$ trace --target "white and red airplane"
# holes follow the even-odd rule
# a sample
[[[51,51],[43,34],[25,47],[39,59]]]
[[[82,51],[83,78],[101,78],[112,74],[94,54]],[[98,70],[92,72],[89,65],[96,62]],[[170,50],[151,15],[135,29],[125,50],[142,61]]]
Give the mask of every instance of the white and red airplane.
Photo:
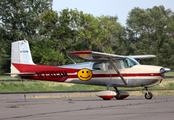
[[[146,89],[145,98],[150,100],[153,96],[152,93],[148,91],[148,87],[154,86],[160,83],[164,77],[164,73],[171,71],[169,68],[160,67],[158,66],[142,65],[135,59],[141,59],[157,57],[154,55],[146,55],[124,56],[104,53],[91,51],[84,51],[74,52],[68,53],[78,58],[91,61],[92,62],[88,62],[75,64],[60,66],[54,66],[38,65],[34,64],[31,55],[29,45],[27,40],[23,40],[21,41],[17,41],[12,43],[11,59],[11,73],[8,73],[13,77],[27,79],[37,80],[50,81],[70,83],[84,84],[93,85],[106,86],[107,90],[98,92],[95,94],[105,100],[109,100],[114,97],[117,99],[122,99],[128,97],[129,93],[125,91],[121,91],[116,88],[119,87],[143,87]],[[109,90],[109,87],[114,87],[115,91]]]

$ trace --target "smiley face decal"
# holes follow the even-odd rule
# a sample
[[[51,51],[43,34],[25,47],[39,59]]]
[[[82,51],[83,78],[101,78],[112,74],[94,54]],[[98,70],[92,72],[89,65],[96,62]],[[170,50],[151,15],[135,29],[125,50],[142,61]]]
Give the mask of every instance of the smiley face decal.
[[[88,69],[83,69],[79,70],[77,75],[79,79],[83,81],[87,81],[91,79],[92,77],[92,71]]]

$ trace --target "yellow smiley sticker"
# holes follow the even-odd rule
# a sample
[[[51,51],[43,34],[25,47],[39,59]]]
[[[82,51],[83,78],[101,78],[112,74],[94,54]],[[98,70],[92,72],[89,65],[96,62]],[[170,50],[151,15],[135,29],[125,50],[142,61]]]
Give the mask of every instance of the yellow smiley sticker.
[[[88,69],[83,69],[79,70],[77,75],[79,79],[83,81],[87,81],[91,79],[92,77],[92,71]]]

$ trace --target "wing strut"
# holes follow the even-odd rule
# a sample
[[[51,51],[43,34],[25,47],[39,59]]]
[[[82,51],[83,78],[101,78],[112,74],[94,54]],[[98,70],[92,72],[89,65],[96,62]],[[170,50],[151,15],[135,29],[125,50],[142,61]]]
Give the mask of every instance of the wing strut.
[[[120,77],[126,86],[127,84],[127,83],[117,68],[114,64],[111,57],[108,58],[110,63],[111,63],[113,67]]]

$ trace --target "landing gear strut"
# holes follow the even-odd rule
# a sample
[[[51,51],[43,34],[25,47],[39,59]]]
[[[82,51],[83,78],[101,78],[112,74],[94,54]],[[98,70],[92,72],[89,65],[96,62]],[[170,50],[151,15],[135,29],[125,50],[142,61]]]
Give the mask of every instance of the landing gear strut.
[[[145,87],[145,89],[147,92],[145,94],[145,98],[148,99],[152,99],[153,95],[151,92],[149,92],[147,87]]]
[[[119,91],[117,88],[118,87],[114,87],[115,90],[117,94],[116,97],[117,100],[122,100],[123,98],[122,99]]]

